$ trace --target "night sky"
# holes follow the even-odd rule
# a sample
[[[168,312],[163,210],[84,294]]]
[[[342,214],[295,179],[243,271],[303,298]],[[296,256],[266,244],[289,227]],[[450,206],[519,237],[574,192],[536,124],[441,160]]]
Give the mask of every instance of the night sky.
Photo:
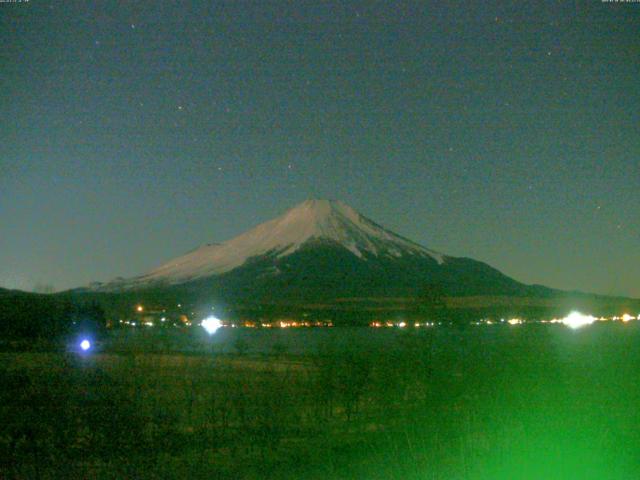
[[[388,228],[435,250],[484,261],[521,281],[566,289],[640,297],[640,5],[573,1],[546,3],[435,2],[203,1],[184,2],[58,1],[31,0],[25,3],[0,3],[0,286],[30,290],[46,284],[62,289],[144,272],[203,243],[226,240],[308,198],[338,198]]]

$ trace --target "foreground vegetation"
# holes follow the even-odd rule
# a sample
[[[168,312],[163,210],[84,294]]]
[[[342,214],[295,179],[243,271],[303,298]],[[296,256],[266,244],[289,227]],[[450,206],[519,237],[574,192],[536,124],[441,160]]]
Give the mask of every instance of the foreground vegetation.
[[[85,355],[56,352],[0,353],[0,478],[163,478],[438,479],[635,479],[640,465],[640,372],[635,368],[640,358],[640,331],[636,325],[608,324],[573,332],[558,326],[472,328],[438,333],[434,331],[403,331],[383,348],[338,348],[329,342],[304,355],[292,355],[276,348],[269,355],[240,351],[235,355],[210,353],[189,355],[172,352],[107,352]]]

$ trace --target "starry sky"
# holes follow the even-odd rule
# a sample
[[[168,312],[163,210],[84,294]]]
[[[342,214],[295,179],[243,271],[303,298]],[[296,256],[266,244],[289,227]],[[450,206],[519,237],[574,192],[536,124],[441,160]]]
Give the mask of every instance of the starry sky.
[[[640,4],[572,0],[560,2],[400,2],[235,0],[231,1],[28,1],[0,4],[0,286],[30,290],[54,286],[57,290],[140,274],[203,243],[226,240],[308,198],[338,198],[381,224],[434,250],[484,261],[521,281],[566,289],[640,297]]]

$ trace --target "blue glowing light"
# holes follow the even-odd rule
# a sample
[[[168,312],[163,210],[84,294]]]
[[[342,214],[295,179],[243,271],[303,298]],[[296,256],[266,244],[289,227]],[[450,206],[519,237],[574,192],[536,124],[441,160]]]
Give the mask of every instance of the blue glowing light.
[[[83,340],[82,340],[80,344],[80,348],[84,351],[86,351],[90,349],[91,348],[91,344],[89,340],[85,339]]]

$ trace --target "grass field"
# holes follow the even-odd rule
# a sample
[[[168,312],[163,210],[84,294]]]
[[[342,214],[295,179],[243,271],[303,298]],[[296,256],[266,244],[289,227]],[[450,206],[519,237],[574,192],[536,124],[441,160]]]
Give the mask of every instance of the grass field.
[[[474,327],[458,330],[405,331],[367,342],[365,335],[379,335],[370,329],[334,329],[341,342],[320,341],[303,351],[291,354],[290,349],[247,348],[244,354],[219,353],[222,349],[184,353],[171,352],[171,345],[150,350],[149,338],[125,351],[108,348],[96,354],[12,352],[0,354],[0,478],[134,478],[451,479],[636,479],[640,468],[640,328],[636,324],[599,324],[575,331],[560,326]]]

